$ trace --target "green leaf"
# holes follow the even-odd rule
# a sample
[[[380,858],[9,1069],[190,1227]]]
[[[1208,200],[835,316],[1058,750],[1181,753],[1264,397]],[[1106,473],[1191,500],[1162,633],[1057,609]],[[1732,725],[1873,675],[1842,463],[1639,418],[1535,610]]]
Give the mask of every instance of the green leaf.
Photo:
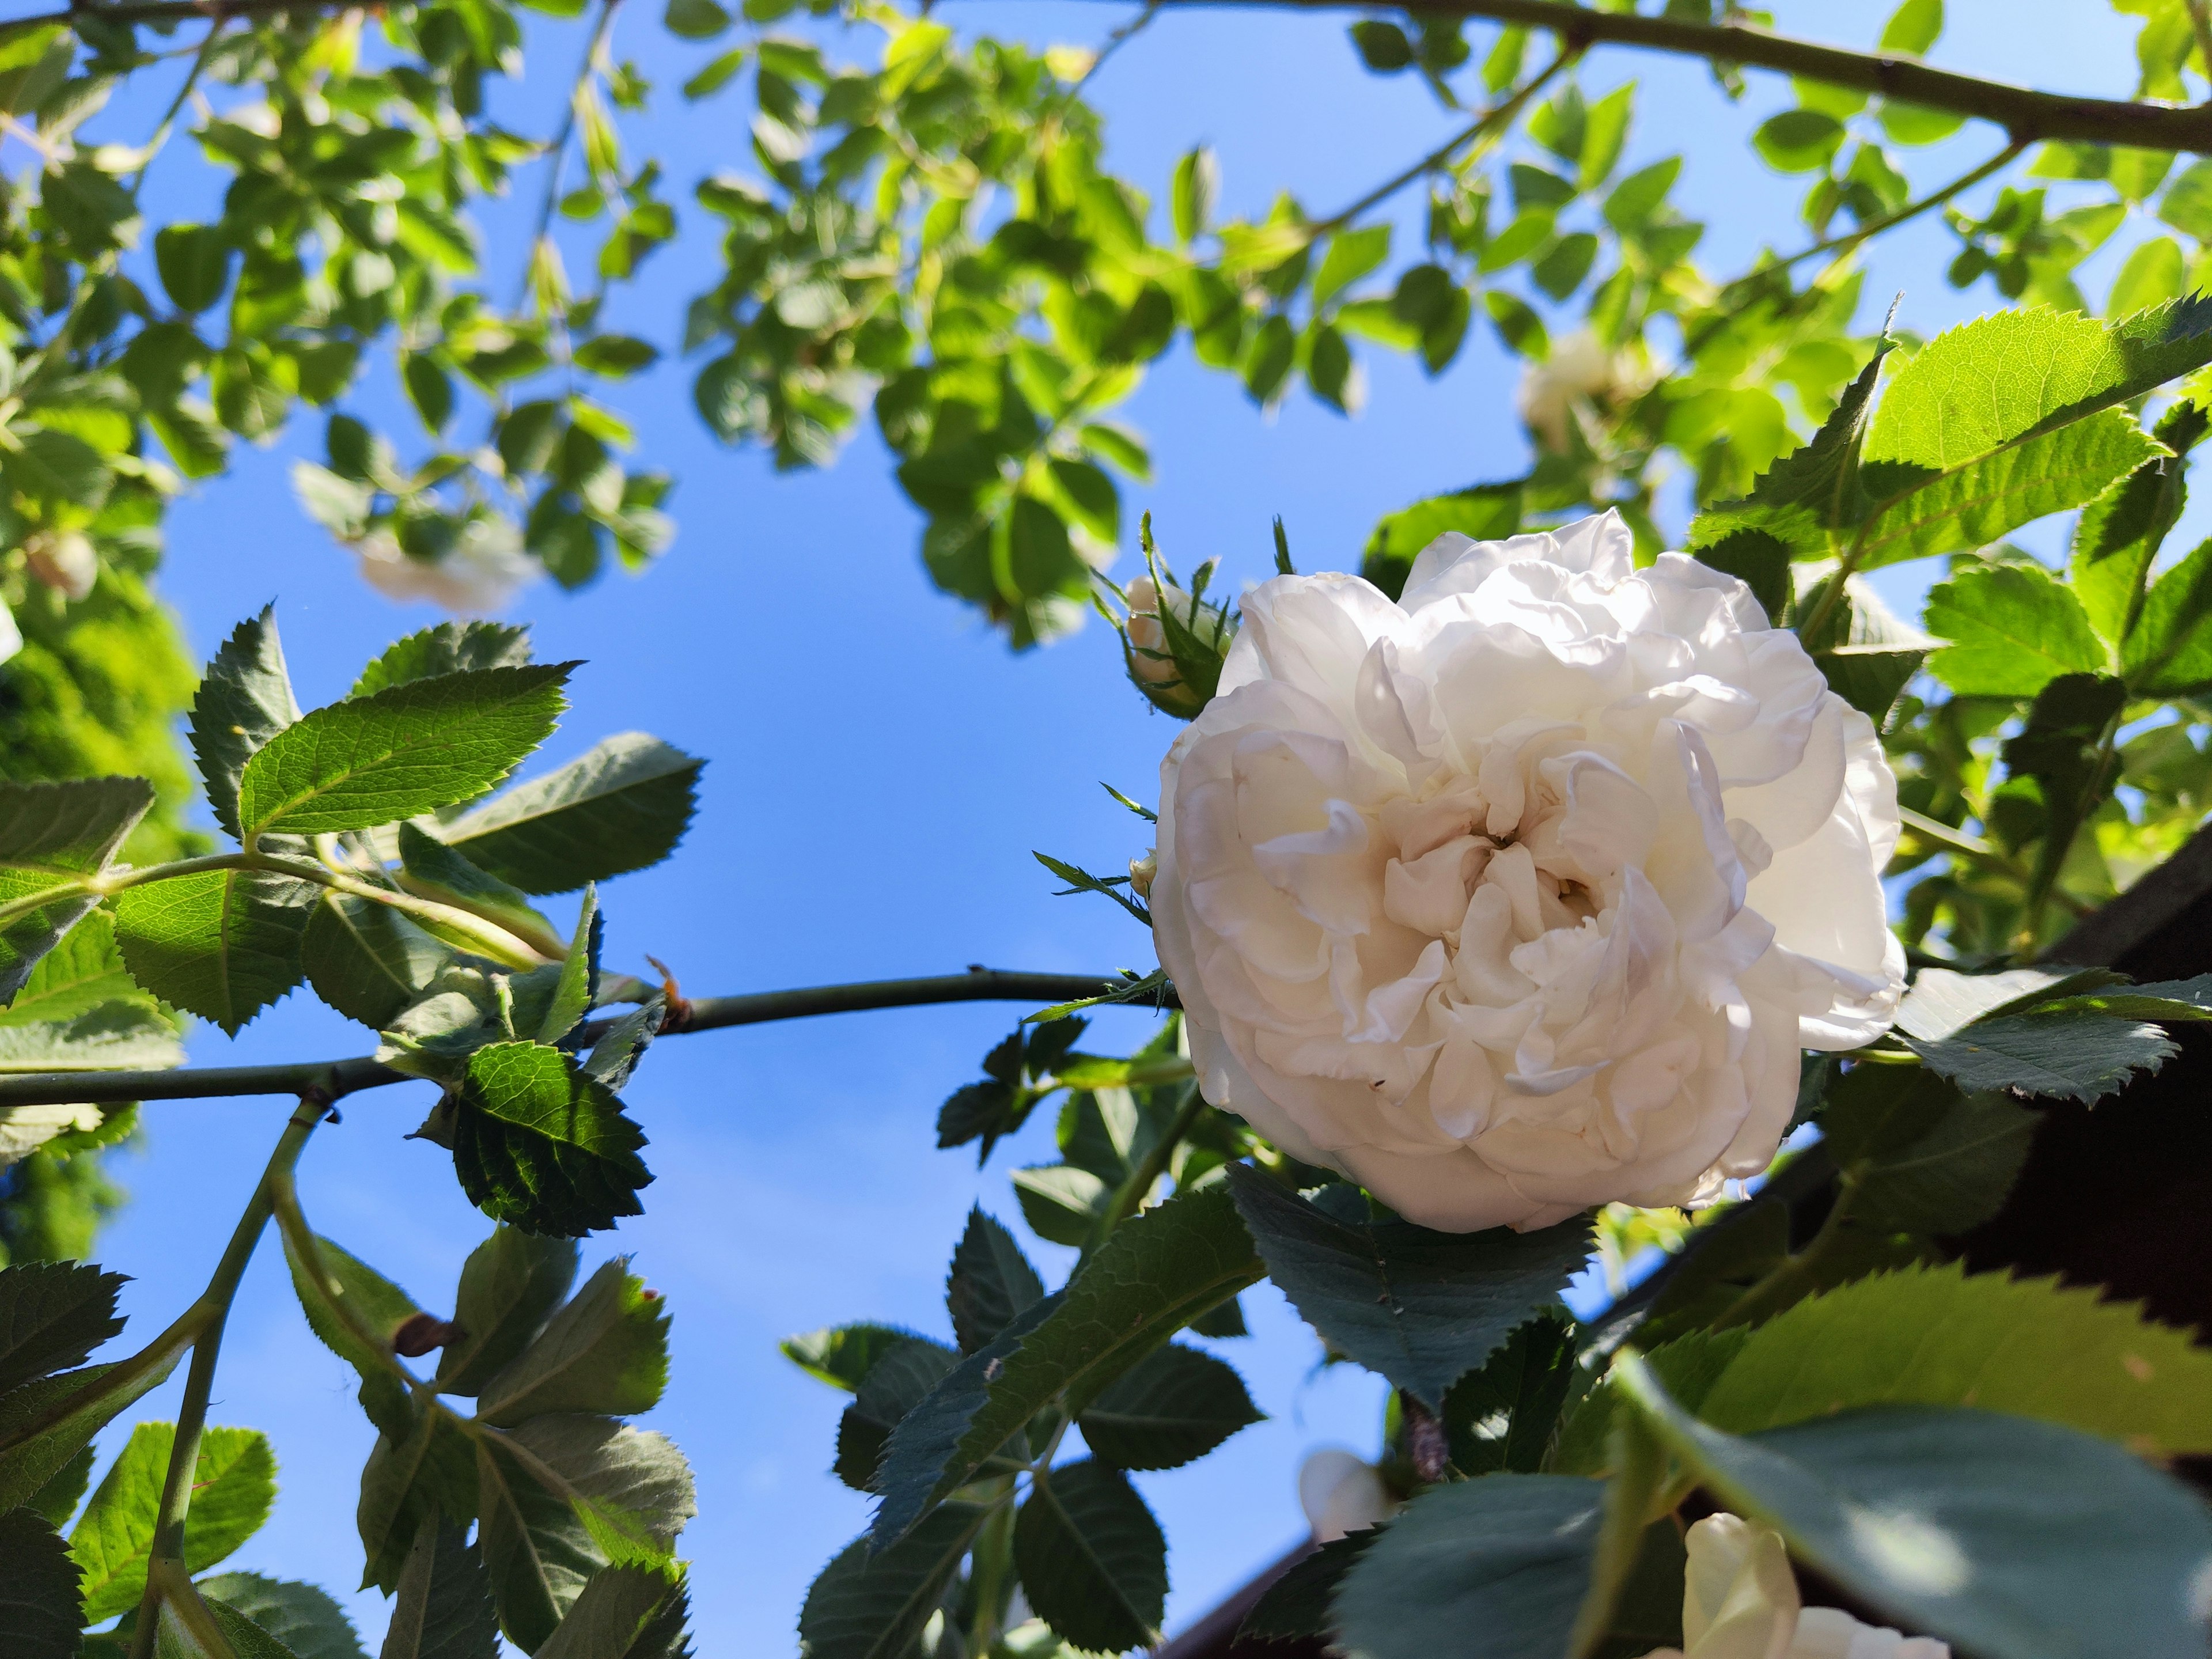
[[[1856,1068],[1832,1088],[1820,1121],[1832,1154],[1857,1183],[1853,1211],[1872,1226],[1923,1237],[1957,1236],[1996,1214],[2018,1175],[2039,1121],[2037,1114],[1996,1092],[1965,1095],[1948,1079],[1930,1072],[1869,1066]]]
[[[1618,162],[1629,129],[1636,85],[1632,82],[1619,86],[1589,107],[1585,131],[1579,158],[1580,184],[1584,191],[1594,190],[1604,182]]]
[[[2027,1012],[2061,1000],[2124,984],[2125,977],[2108,969],[2051,969],[2031,967],[1986,974],[1967,974],[1932,967],[1920,970],[1899,1005],[1895,1024],[1912,1037],[1933,1041],[1950,1036],[1978,1018],[1992,1014]]]
[[[271,833],[307,834],[372,827],[410,817],[467,799],[497,784],[549,734],[565,704],[560,690],[574,664],[466,671],[404,684],[313,711],[272,738],[248,761],[240,781],[240,817],[248,841]]]
[[[33,1500],[75,1459],[100,1428],[166,1378],[175,1364],[173,1358],[105,1391],[97,1387],[116,1368],[102,1364],[40,1379],[0,1396],[0,1512]]]
[[[1594,1565],[1604,1489],[1602,1482],[1571,1476],[1506,1474],[1433,1487],[1412,1502],[1346,1572],[1331,1605],[1340,1646],[1376,1659],[1427,1659],[1442,1651],[1472,1659],[1522,1659],[1565,1653]]]
[[[340,1605],[322,1589],[302,1583],[278,1580],[252,1572],[234,1572],[203,1578],[196,1584],[203,1596],[246,1617],[297,1659],[366,1659],[356,1632]]]
[[[2142,243],[2131,252],[2113,282],[2106,307],[2111,315],[2125,316],[2178,298],[2185,292],[2185,280],[2184,259],[2179,244],[2171,237],[2156,237]]]
[[[1208,229],[1219,194],[1220,173],[1217,155],[1209,147],[1200,147],[1186,153],[1177,162],[1172,179],[1170,198],[1172,222],[1178,241],[1187,246]]]
[[[0,782],[0,999],[12,998],[27,981],[34,965],[96,902],[83,878],[106,870],[125,840],[154,802],[153,787],[143,779],[110,777],[28,785]]]
[[[1158,1644],[1168,1583],[1165,1540],[1149,1510],[1121,1471],[1099,1461],[1085,1460],[1036,1475],[1016,1521],[1013,1559],[1030,1605],[1066,1643],[1091,1652],[1111,1653]]]
[[[363,1582],[390,1592],[399,1582],[422,1527],[441,1516],[465,1522],[478,1513],[476,1450],[453,1416],[439,1406],[420,1412],[413,1426],[402,1437],[381,1431],[364,1466],[356,1519],[366,1557]]]
[[[1858,533],[1859,569],[1869,570],[1891,562],[1987,546],[2033,520],[2087,503],[2161,450],[2123,410],[2106,410],[2028,438],[1929,480],[1912,483],[1872,514]],[[1901,470],[1869,468],[1864,475],[1871,489],[1878,477],[1894,480]]]
[[[610,1563],[573,1505],[545,1486],[505,1440],[486,1436],[477,1440],[477,1480],[480,1507],[478,1540],[503,1632],[526,1652],[534,1652],[546,1642],[592,1576]]]
[[[555,1045],[568,1036],[591,1008],[596,998],[601,922],[594,886],[587,883],[567,957],[562,963],[554,991],[536,1035],[539,1043]]]
[[[2039,566],[2005,564],[1970,567],[1929,592],[1924,619],[1927,628],[1950,643],[1930,657],[1929,669],[1954,691],[1966,695],[2031,697],[2063,673],[2100,671],[2106,665],[2106,654],[2074,592]]]
[[[1389,257],[1392,228],[1386,223],[1342,231],[1333,236],[1312,282],[1310,302],[1317,312],[1348,287],[1381,265]]]
[[[155,236],[155,261],[163,287],[179,310],[186,313],[201,313],[215,304],[228,284],[232,246],[220,227],[179,222],[163,227]]]
[[[434,1516],[425,1519],[400,1573],[390,1622],[379,1659],[498,1659],[499,1635],[486,1570],[464,1526]]]
[[[657,349],[644,340],[624,335],[597,335],[579,343],[571,356],[575,366],[592,374],[617,378],[627,377],[648,367],[660,356]],[[677,3],[713,6],[713,0],[676,0]]]
[[[1747,1327],[1735,1327],[1717,1331],[1700,1329],[1645,1350],[1643,1357],[1682,1408],[1694,1413],[1752,1334]],[[1619,1443],[1612,1432],[1617,1412],[1632,1409],[1624,1402],[1624,1391],[1608,1376],[1601,1379],[1564,1425],[1552,1463],[1555,1473],[1602,1476],[1609,1472]],[[1647,1322],[1639,1336],[1655,1322]]]
[[[530,894],[563,892],[654,864],[667,856],[681,840],[694,811],[698,775],[704,763],[643,733],[610,737],[579,759],[513,789],[434,831],[486,872]]]
[[[440,1393],[471,1396],[525,1350],[568,1293],[577,1270],[578,1249],[573,1240],[540,1238],[502,1224],[470,1255],[461,1273],[453,1322],[462,1334],[443,1348],[435,1378]]]
[[[1941,1041],[1905,1040],[1928,1066],[1969,1091],[2012,1090],[2030,1095],[2090,1103],[2116,1091],[2138,1070],[2154,1072],[2179,1048],[2159,1025],[2085,1012],[2056,1011],[1984,1018]]]
[[[1369,70],[1377,73],[1393,73],[1411,66],[1415,60],[1413,46],[1401,28],[1395,23],[1370,19],[1352,23],[1348,31],[1360,58]]]
[[[501,1443],[538,1481],[570,1504],[599,1548],[612,1562],[667,1566],[677,1536],[697,1511],[692,1475],[682,1453],[665,1437],[624,1425],[608,1417],[586,1414],[537,1416],[507,1435]]]
[[[1301,1314],[1334,1348],[1438,1410],[1453,1382],[1485,1361],[1529,1315],[1553,1303],[1589,1258],[1591,1224],[1583,1217],[1528,1234],[1499,1228],[1468,1235],[1440,1233],[1405,1223],[1360,1225],[1340,1222],[1247,1165],[1231,1165],[1228,1176],[1238,1208],[1275,1280]]]
[[[58,1529],[66,1525],[86,1493],[95,1458],[94,1447],[87,1444],[31,1496],[27,1505]]]
[[[0,1028],[63,1022],[118,1002],[149,1008],[155,1004],[131,979],[115,943],[112,920],[105,911],[94,909],[71,927],[55,948],[40,958],[21,988],[0,1012]]]
[[[1703,560],[1708,552],[1736,544],[1738,560],[1752,550],[1741,544],[1757,536],[1781,544],[1790,556],[1814,556],[1829,554],[1830,532],[1855,522],[1864,507],[1858,465],[1872,397],[1891,344],[1884,338],[1840,398],[1810,442],[1777,460],[1756,478],[1749,498],[1717,504],[1692,520],[1687,544]],[[1717,567],[1743,576],[1735,563],[1709,558]],[[1765,605],[1771,590],[1754,581]]]
[[[2212,1516],[2184,1486],[2107,1442],[2066,1428],[1976,1409],[1875,1408],[1737,1439],[1687,1417],[1632,1355],[1620,1362],[1640,1412],[1686,1468],[1729,1509],[1778,1528],[1792,1553],[1899,1625],[1992,1659],[2133,1659],[2149,1651],[2193,1652],[2204,1638],[2200,1586],[2212,1558]]]
[[[1753,145],[1768,165],[1784,173],[1801,173],[1825,169],[1842,145],[1846,131],[1836,117],[1814,110],[1800,108],[1784,112],[1764,121],[1753,135]]]
[[[685,1627],[689,1614],[688,1596],[680,1574],[627,1565],[605,1568],[594,1576],[535,1659],[686,1659],[690,1653]]]
[[[932,1339],[908,1335],[874,1356],[854,1387],[854,1399],[840,1416],[832,1472],[845,1484],[859,1491],[873,1491],[884,1447],[896,1425],[924,1400],[960,1360],[959,1352]]]
[[[1942,33],[1944,21],[1944,0],[1903,0],[1887,22],[1878,43],[1878,51],[1883,54],[1923,55],[1932,47]]]
[[[1447,1396],[1443,1416],[1452,1465],[1464,1474],[1475,1475],[1503,1470],[1532,1474],[1543,1468],[1565,1402],[1575,1382],[1577,1355],[1573,1328],[1562,1316],[1547,1314],[1522,1324],[1482,1367],[1459,1379]]]
[[[302,939],[319,889],[294,878],[258,871],[216,869],[128,888],[115,899],[116,934],[126,965],[138,984],[174,1006],[210,1019],[231,1036],[303,980]]]
[[[529,630],[526,626],[474,621],[445,623],[409,635],[393,643],[365,667],[348,696],[365,697],[396,685],[462,672],[530,665]]]
[[[1930,342],[1893,380],[1867,437],[1866,459],[1948,470],[2031,434],[2055,429],[2125,401],[2212,361],[2212,298],[2197,295],[2106,325],[2081,316],[2034,308],[2000,313],[1950,329]]]
[[[73,1659],[82,1650],[81,1627],[84,1625],[77,1569],[65,1544],[41,1516],[29,1509],[17,1508],[0,1513],[0,1628],[9,1634],[10,1653],[22,1659]]]
[[[2073,536],[2069,569],[2070,585],[2098,635],[2110,644],[2128,641],[2142,608],[2143,579],[2184,507],[2186,465],[2162,455],[2153,459],[2083,510]],[[2177,457],[2186,457],[2212,426],[2212,414],[2191,401],[2179,401],[2158,421],[2153,434]]]
[[[1703,1421],[1737,1435],[1873,1405],[1964,1405],[2065,1425],[2158,1456],[2201,1454],[2212,1448],[2212,1356],[2186,1333],[2149,1322],[2137,1305],[2106,1302],[2100,1290],[2063,1286],[2056,1279],[2017,1279],[1996,1273],[1969,1276],[1957,1265],[1910,1267],[1868,1279],[1798,1304],[1755,1331],[1696,1410]]]
[[[2212,163],[2199,160],[2184,171],[2168,186],[2160,204],[2158,217],[2200,241],[2212,235]]]
[[[2137,695],[2167,697],[2193,695],[2212,682],[2212,540],[2199,546],[2149,585],[2136,627],[2128,635],[2123,652],[2123,669],[2130,690]]]
[[[872,1552],[868,1534],[855,1539],[833,1559],[810,1587],[800,1613],[799,1626],[800,1659],[900,1659],[910,1651],[991,1510],[987,1506],[957,1503],[940,1506],[890,1547]]]
[[[889,1548],[932,1509],[963,1486],[1048,1402],[1059,1398],[1071,1413],[1079,1414],[1103,1389],[1197,1316],[1257,1280],[1263,1269],[1226,1191],[1217,1186],[1188,1189],[1118,1227],[1058,1295],[1034,1305],[988,1347],[967,1356],[900,1425],[887,1448],[877,1485],[884,1496],[873,1529],[878,1548]]]
[[[185,1053],[174,1024],[141,1000],[110,1003],[65,1022],[0,1025],[0,1073],[20,1073],[163,1068],[182,1065]],[[13,1109],[33,1112],[64,1109],[24,1108]],[[7,1136],[0,1132],[0,1152],[4,1151]]]
[[[1314,1640],[1325,1642],[1332,1631],[1330,1604],[1341,1581],[1352,1565],[1383,1534],[1379,1528],[1364,1528],[1322,1544],[1296,1561],[1269,1586],[1237,1628],[1237,1642]]]
[[[487,1380],[480,1390],[477,1419],[506,1427],[544,1413],[582,1412],[618,1415],[643,1412],[657,1402],[666,1383],[668,1310],[662,1298],[627,1272],[626,1257],[606,1261],[547,1322],[543,1330],[515,1358]]]
[[[288,1231],[283,1243],[294,1287],[311,1329],[323,1343],[355,1368],[361,1379],[360,1401],[371,1421],[386,1432],[404,1434],[411,1422],[405,1387],[395,1375],[393,1338],[402,1326],[422,1311],[405,1291],[327,1238],[313,1238],[312,1263]]]
[[[162,1486],[174,1441],[174,1425],[165,1423],[140,1423],[94,1493],[70,1536],[70,1553],[82,1570],[87,1623],[97,1623],[137,1605],[145,1586]],[[267,1440],[258,1431],[211,1426],[204,1431],[194,1473],[193,1498],[186,1521],[183,1555],[189,1571],[198,1572],[226,1558],[260,1528],[274,1502],[276,1464]]]
[[[1016,1170],[1011,1178],[1027,1225],[1047,1241],[1073,1248],[1085,1247],[1095,1233],[1112,1196],[1112,1188],[1097,1176],[1085,1169],[1062,1164]],[[962,1094],[945,1103],[948,1112]]]
[[[211,659],[192,705],[189,723],[190,741],[210,807],[222,826],[235,838],[240,833],[237,807],[239,780],[252,755],[300,716],[278,635],[272,604],[254,618],[240,623]]]
[[[955,1251],[946,1287],[946,1301],[954,1329],[963,1352],[972,1352],[988,1344],[1020,1313],[1043,1297],[1043,1285],[1013,1237],[1002,1224],[977,1208],[972,1208],[961,1240]]]
[[[1103,1389],[1082,1413],[1079,1425],[1086,1444],[1096,1457],[1122,1468],[1146,1470],[1177,1468],[1205,1455],[1241,1428],[1264,1420],[1235,1370],[1200,1351],[1171,1343],[1147,1357]]]
[[[393,907],[351,894],[325,890],[314,902],[301,939],[301,959],[308,982],[321,1000],[349,1018],[382,1030],[421,995],[452,957],[453,951]]]
[[[76,259],[89,264],[97,255],[129,245],[135,240],[140,219],[136,199],[116,178],[85,161],[72,160],[42,177],[40,205],[68,240]]]
[[[787,1339],[779,1346],[784,1356],[807,1373],[830,1386],[849,1392],[856,1390],[876,1362],[894,1347],[909,1342],[931,1340],[902,1328],[867,1323],[826,1328]]]
[[[115,1312],[118,1294],[127,1278],[88,1264],[27,1261],[0,1268],[0,1393],[82,1363],[95,1349],[122,1329],[124,1322]]]
[[[669,0],[664,14],[665,27],[678,38],[692,40],[712,40],[727,30],[732,21],[729,13],[714,0]]]
[[[1364,550],[1360,574],[1395,600],[1401,596],[1414,558],[1438,537],[1453,532],[1477,541],[1501,539],[1519,530],[1522,514],[1522,486],[1516,483],[1483,485],[1417,503],[1378,520]]]
[[[533,1232],[570,1237],[611,1227],[619,1216],[642,1213],[635,1193],[653,1179],[637,1152],[647,1141],[610,1089],[583,1073],[572,1056],[535,1043],[492,1043],[471,1053],[459,1092],[453,1152],[461,1184],[472,1202],[490,1217]]]

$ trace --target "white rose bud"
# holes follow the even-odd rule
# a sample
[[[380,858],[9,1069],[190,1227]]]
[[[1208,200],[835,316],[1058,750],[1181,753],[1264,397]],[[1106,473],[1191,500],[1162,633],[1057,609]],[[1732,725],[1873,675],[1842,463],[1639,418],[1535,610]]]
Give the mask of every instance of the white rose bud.
[[[1131,679],[1154,705],[1179,718],[1190,719],[1210,701],[1237,626],[1224,606],[1204,599],[1203,590],[1214,566],[1210,563],[1198,572],[1198,595],[1148,574],[1133,579],[1125,591],[1127,614],[1122,628],[1126,662]]]
[[[1516,406],[1522,418],[1544,449],[1557,454],[1568,449],[1570,424],[1577,402],[1605,406],[1634,390],[1637,380],[1632,360],[1625,353],[1606,348],[1588,331],[1577,331],[1555,341],[1544,362],[1528,364],[1516,393]]]
[[[1887,1028],[1903,985],[1903,951],[1888,928],[1880,876],[1899,832],[1895,784],[1870,721],[1832,694],[1793,634],[1773,629],[1743,583],[1676,553],[1637,572],[1628,529],[1613,513],[1547,533],[1481,544],[1447,534],[1419,556],[1398,604],[1352,575],[1280,576],[1251,591],[1215,696],[1164,759],[1152,909],[1161,960],[1177,985],[1203,1093],[1298,1158],[1337,1168],[1411,1219],[1446,1231],[1543,1227],[1597,1204],[1696,1204],[1767,1166],[1794,1111],[1801,1048],[1850,1049]]]
[[[96,583],[99,569],[98,556],[92,541],[80,532],[65,531],[42,531],[29,537],[23,544],[27,569],[34,578],[74,603],[88,597]]]
[[[1149,852],[1141,857],[1129,861],[1128,869],[1131,887],[1140,899],[1148,898],[1157,872],[1157,854]]]
[[[1780,1534],[1723,1511],[1692,1525],[1685,1540],[1687,1554],[1683,1615],[1684,1650],[1657,1649],[1645,1659],[1951,1659],[1948,1644],[1929,1638],[1906,1638],[1894,1629],[1868,1626],[1838,1608],[1803,1607]]]
[[[1348,1450],[1325,1447],[1308,1455],[1297,1478],[1300,1503],[1316,1544],[1327,1544],[1353,1532],[1371,1528],[1391,1518],[1400,1506],[1374,1467]]]

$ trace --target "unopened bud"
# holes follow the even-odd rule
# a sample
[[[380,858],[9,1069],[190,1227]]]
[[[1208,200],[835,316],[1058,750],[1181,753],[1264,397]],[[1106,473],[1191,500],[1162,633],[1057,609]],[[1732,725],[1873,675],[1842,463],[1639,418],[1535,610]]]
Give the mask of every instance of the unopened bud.
[[[88,538],[76,531],[45,531],[32,535],[24,544],[26,563],[32,576],[74,603],[89,595],[97,580],[99,567],[96,550]]]
[[[1148,898],[1157,873],[1157,850],[1129,861],[1128,869],[1131,888],[1139,898]]]
[[[1157,708],[1182,719],[1194,718],[1213,696],[1227,651],[1235,638],[1237,623],[1224,608],[1202,597],[1213,565],[1208,563],[1198,572],[1195,594],[1148,574],[1133,579],[1126,590],[1127,615],[1122,626],[1126,663],[1132,681]]]
[[[462,1339],[467,1334],[460,1327],[425,1312],[417,1312],[403,1322],[396,1329],[392,1339],[394,1352],[403,1358],[418,1358]]]

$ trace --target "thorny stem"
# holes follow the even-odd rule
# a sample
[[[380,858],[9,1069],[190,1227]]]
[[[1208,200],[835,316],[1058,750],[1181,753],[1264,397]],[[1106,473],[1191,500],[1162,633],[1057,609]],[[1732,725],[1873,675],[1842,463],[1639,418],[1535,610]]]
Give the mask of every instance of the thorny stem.
[[[161,1604],[177,1593],[177,1582],[186,1574],[184,1555],[185,1532],[206,1415],[227,1317],[240,1282],[270,1218],[278,1182],[288,1178],[313,1129],[329,1110],[330,1096],[323,1090],[310,1086],[302,1095],[208,1285],[197,1303],[204,1321],[192,1340],[192,1352],[159,1510],[145,1590],[133,1638],[131,1659],[152,1659]],[[194,1597],[179,1597],[188,1622]]]
[[[1129,981],[1102,975],[1048,974],[975,968],[961,974],[910,979],[869,981],[690,1000],[663,1030],[672,1035],[836,1013],[972,1001],[1058,1003],[1123,990]],[[420,1080],[370,1057],[258,1066],[82,1073],[54,1073],[0,1077],[0,1107],[39,1103],[98,1103],[295,1093],[322,1082],[331,1101],[371,1088]],[[588,1046],[612,1023],[603,1018],[580,1028],[580,1041]]]

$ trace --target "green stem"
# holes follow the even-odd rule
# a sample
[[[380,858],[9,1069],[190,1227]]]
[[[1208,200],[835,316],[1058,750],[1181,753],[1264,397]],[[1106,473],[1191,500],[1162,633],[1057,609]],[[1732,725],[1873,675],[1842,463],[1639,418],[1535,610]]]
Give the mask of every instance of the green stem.
[[[172,1590],[172,1578],[186,1571],[184,1553],[185,1532],[204,1425],[227,1317],[240,1282],[271,1216],[276,1185],[297,1161],[311,1133],[329,1109],[329,1095],[310,1088],[292,1115],[198,1304],[209,1311],[195,1339],[170,1460],[158,1510],[145,1595],[142,1601],[131,1651],[133,1659],[152,1659],[161,1606]]]
[[[975,967],[961,975],[871,981],[689,1000],[671,1012],[666,1036],[829,1014],[975,1001],[1006,1001],[1050,1005],[1119,989],[1126,982],[1103,975],[1022,972]],[[323,1082],[333,1100],[368,1089],[421,1080],[365,1055],[346,1059],[256,1066],[0,1076],[0,1107],[40,1103],[99,1103],[296,1093]],[[612,1023],[601,1019],[581,1027],[580,1042],[588,1046]]]
[[[2080,795],[2070,804],[2062,830],[2059,819],[2047,817],[2045,834],[2038,855],[2023,906],[2022,921],[2014,939],[2014,952],[2024,961],[2035,956],[2043,919],[2070,850],[2106,790],[2108,778],[2116,762],[2117,734],[2124,711],[2109,721],[2099,747],[2097,758]]]
[[[1816,1285],[1814,1270],[1842,1244],[1844,1224],[1858,1188],[1858,1177],[1853,1170],[1841,1172],[1836,1198],[1818,1234],[1802,1252],[1789,1256],[1747,1289],[1707,1328],[1717,1331],[1753,1322],[1791,1305]]]
[[[362,1324],[358,1312],[322,1255],[319,1238],[308,1223],[299,1203],[295,1170],[289,1165],[280,1170],[272,1168],[269,1182],[273,1213],[282,1237],[333,1314],[344,1324],[362,1350],[380,1355],[396,1380],[413,1394],[424,1385],[398,1357],[382,1335]]]
[[[1207,1107],[1194,1077],[1186,1084],[1177,1113],[1161,1138],[1151,1147],[1115,1194],[1095,1229],[1091,1248],[1097,1249],[1121,1222],[1136,1212],[1161,1176],[1167,1170],[1176,1149],[1198,1121]]]

